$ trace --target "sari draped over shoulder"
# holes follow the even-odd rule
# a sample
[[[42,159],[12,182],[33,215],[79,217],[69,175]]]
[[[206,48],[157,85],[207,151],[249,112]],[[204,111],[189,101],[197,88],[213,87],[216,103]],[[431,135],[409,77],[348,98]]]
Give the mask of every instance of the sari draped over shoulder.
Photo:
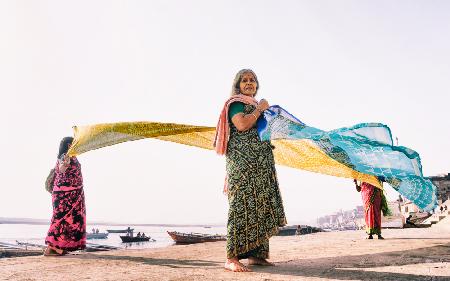
[[[232,122],[228,122],[228,109],[231,103],[238,101],[244,103],[244,113],[248,114],[255,110],[256,104],[252,101],[231,98],[225,105],[220,118],[216,138],[216,150],[219,154],[223,152],[226,156],[226,164],[229,208],[227,228],[227,257],[241,259],[250,257],[269,258],[269,238],[278,232],[278,227],[286,225],[286,220],[281,195],[279,189],[271,143],[267,141],[261,141],[258,136],[257,129],[253,128],[242,132],[238,131]]]
[[[85,202],[83,186],[83,180],[81,172],[81,165],[75,157],[71,157],[69,166],[63,173],[59,168],[59,159],[55,167],[55,177],[52,195],[53,213],[50,226],[45,241],[47,245],[63,250],[70,251],[84,249],[86,245],[86,217]]]
[[[245,104],[248,104],[256,106],[258,104],[256,100],[252,97],[247,96],[240,94],[233,96],[226,101],[220,115],[218,123],[216,127],[216,132],[213,145],[216,151],[220,155],[225,155],[227,151],[227,144],[230,137],[230,124],[228,114],[230,105],[235,102],[241,102]]]

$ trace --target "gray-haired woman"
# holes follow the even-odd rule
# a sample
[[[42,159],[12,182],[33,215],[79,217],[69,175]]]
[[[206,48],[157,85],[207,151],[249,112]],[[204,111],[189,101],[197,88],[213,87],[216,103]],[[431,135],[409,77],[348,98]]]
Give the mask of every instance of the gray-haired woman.
[[[243,69],[237,73],[232,89],[232,95],[225,104],[221,114],[217,128],[215,142],[215,148],[218,153],[226,155],[226,164],[227,176],[224,190],[228,195],[229,207],[227,229],[227,259],[225,265],[225,269],[238,272],[252,271],[238,260],[248,259],[248,265],[274,265],[266,260],[269,258],[269,238],[278,232],[278,227],[286,225],[286,220],[276,174],[274,157],[272,151],[272,146],[270,142],[259,139],[256,127],[256,122],[261,115],[269,106],[268,102],[264,99],[258,102],[254,98],[260,85],[255,74],[251,69]]]

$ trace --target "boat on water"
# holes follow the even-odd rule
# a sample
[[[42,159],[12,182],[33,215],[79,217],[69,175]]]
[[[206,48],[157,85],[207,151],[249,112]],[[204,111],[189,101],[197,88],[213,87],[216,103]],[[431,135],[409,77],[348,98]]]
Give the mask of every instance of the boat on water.
[[[142,237],[134,236],[130,236],[126,235],[128,236],[120,236],[121,239],[123,243],[140,242],[146,242],[151,240],[152,242],[157,240],[155,240],[150,237],[146,236]]]
[[[86,239],[106,239],[108,237],[108,233],[86,233]]]
[[[113,246],[108,245],[104,245],[91,243],[86,243],[86,247],[84,251],[90,252],[103,251],[116,250],[121,248]],[[23,249],[23,248],[27,249],[31,248],[34,249],[40,249],[44,250],[47,246],[48,245],[40,244],[36,244],[25,242],[21,242],[16,240],[16,242],[18,249]],[[2,242],[0,242],[0,247],[2,246]],[[42,250],[41,253],[42,255]]]
[[[277,235],[278,236],[289,236],[296,235],[296,233],[298,226],[294,225],[293,226],[289,226],[279,227],[279,231]]]
[[[321,229],[316,227],[312,227],[307,225],[292,225],[290,226],[279,227],[279,231],[277,235],[278,236],[285,236],[302,235],[325,231]]]
[[[207,242],[226,241],[226,237],[225,235],[213,234],[191,233],[184,233],[173,231],[167,231],[167,232],[172,239],[178,244],[190,244]]]
[[[133,232],[134,230],[133,228],[130,228],[126,229],[108,229],[107,232],[110,233],[124,233]]]

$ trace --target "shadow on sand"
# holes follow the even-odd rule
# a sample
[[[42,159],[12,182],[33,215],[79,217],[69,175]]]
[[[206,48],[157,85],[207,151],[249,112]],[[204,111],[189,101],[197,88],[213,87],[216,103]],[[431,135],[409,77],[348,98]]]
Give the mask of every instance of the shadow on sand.
[[[360,255],[353,255],[336,257],[312,259],[298,259],[285,262],[276,263],[276,267],[252,267],[253,272],[281,275],[294,276],[299,278],[304,277],[327,278],[338,280],[446,280],[450,280],[450,275],[447,277],[435,277],[428,275],[409,274],[405,269],[405,273],[399,273],[367,271],[365,269],[377,268],[388,266],[399,266],[430,263],[450,262],[450,243],[435,246],[403,251],[396,251],[372,254]],[[97,259],[126,261],[152,265],[163,266],[171,268],[193,268],[206,267],[212,269],[219,269],[223,266],[222,262],[203,260],[192,260],[170,259],[151,258],[131,256],[121,256],[94,254],[84,254],[82,259]]]
[[[154,258],[150,258],[134,256],[121,256],[109,255],[91,254],[87,253],[82,255],[83,259],[106,260],[126,261],[151,265],[163,266],[173,268],[187,268],[210,267],[215,267],[220,266],[223,264],[214,261],[196,260],[169,259]],[[65,258],[70,258],[70,255]],[[78,257],[76,256],[72,256],[73,257]]]
[[[254,272],[269,273],[302,277],[310,277],[327,278],[341,280],[442,280],[450,280],[450,273],[448,277],[434,277],[427,275],[408,274],[407,270],[403,273],[382,272],[378,271],[369,271],[363,270],[374,268],[390,266],[399,266],[428,263],[433,263],[450,262],[450,243],[447,244],[404,251],[397,251],[372,254],[313,259],[308,259],[294,260],[284,263],[277,263],[276,268],[272,267],[253,267]]]

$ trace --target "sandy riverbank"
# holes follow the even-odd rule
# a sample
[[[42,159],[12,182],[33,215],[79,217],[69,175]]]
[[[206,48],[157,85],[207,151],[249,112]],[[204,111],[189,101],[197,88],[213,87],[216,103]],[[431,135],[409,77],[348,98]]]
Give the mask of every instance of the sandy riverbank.
[[[441,228],[384,230],[385,240],[365,240],[365,234],[361,231],[322,233],[301,236],[275,237],[271,239],[271,261],[276,263],[276,267],[253,267],[254,273],[233,273],[222,270],[225,254],[225,242],[220,242],[170,247],[157,249],[133,250],[124,250],[96,253],[86,253],[62,257],[45,257],[39,256],[4,259],[0,260],[0,280],[450,280],[450,228]]]

